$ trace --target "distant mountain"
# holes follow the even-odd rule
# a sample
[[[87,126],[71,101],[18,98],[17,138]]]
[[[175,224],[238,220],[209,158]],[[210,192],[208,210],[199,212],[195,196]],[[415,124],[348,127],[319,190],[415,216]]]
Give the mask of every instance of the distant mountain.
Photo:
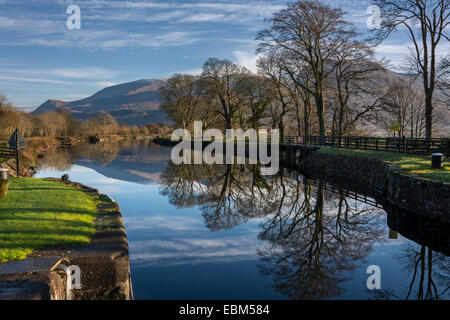
[[[77,119],[82,120],[95,116],[101,109],[113,115],[119,123],[123,121],[131,125],[141,125],[149,123],[156,123],[166,121],[167,117],[165,112],[159,109],[160,105],[160,100],[157,91],[165,82],[162,80],[145,79],[117,85],[105,88],[91,96],[84,99],[70,102],[55,100],[48,100],[32,112],[35,114],[39,114],[60,109],[64,109],[70,111]]]

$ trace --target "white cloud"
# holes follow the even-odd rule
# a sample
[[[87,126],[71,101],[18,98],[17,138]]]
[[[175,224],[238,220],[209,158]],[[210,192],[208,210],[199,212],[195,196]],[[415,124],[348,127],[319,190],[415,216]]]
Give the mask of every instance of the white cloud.
[[[18,82],[39,83],[48,84],[71,85],[78,80],[103,80],[91,84],[85,81],[84,84],[99,87],[111,86],[117,83],[109,80],[116,78],[119,74],[117,71],[101,68],[91,67],[69,68],[45,69],[34,69],[12,68],[0,68],[0,81],[3,80],[11,82]],[[68,96],[63,97],[67,98]]]
[[[188,217],[175,216],[159,215],[152,216],[126,217],[124,219],[127,230],[154,229],[163,229],[177,231],[184,231],[189,230],[198,229],[202,227],[202,222],[197,219]]]
[[[19,105],[21,106],[18,106],[18,110],[19,109],[26,112],[31,112],[36,109],[36,106],[23,105]]]
[[[200,39],[195,36],[200,33],[196,32],[173,31],[162,34],[153,35],[151,34],[139,34],[125,33],[117,34],[111,39],[91,39],[91,37],[86,37],[80,36],[77,41],[57,38],[49,40],[50,39],[33,39],[26,42],[16,42],[15,45],[27,45],[31,44],[48,47],[70,47],[98,49],[108,50],[127,47],[134,48],[146,47],[157,48],[188,45],[199,41]]]
[[[375,50],[377,57],[382,58],[387,58],[392,64],[394,69],[398,69],[405,61],[405,57],[411,52],[412,46],[410,43],[404,43],[394,42],[385,42],[379,45]],[[438,45],[437,55],[438,59],[443,56],[450,52],[450,43],[442,43]]]
[[[140,266],[147,265],[160,266],[203,263],[209,262],[251,260],[257,259],[257,248],[262,249],[263,245],[258,242],[256,235],[238,235],[231,238],[224,236],[220,236],[213,239],[205,237],[209,234],[202,233],[188,238],[179,238],[175,237],[168,240],[150,240],[130,241],[131,258],[134,264]]]
[[[180,22],[220,22],[220,20],[222,20],[226,17],[222,14],[218,14],[202,13],[203,14],[198,14],[192,15],[179,21]]]
[[[91,67],[84,67],[82,68],[58,69],[50,70],[48,74],[52,75],[65,78],[86,79],[108,79],[116,77],[118,73],[114,71],[101,68]]]
[[[201,68],[191,68],[193,69],[188,69],[172,72],[167,73],[166,77],[170,77],[176,74],[183,74],[196,75],[200,75],[202,73],[203,69]]]
[[[102,88],[106,87],[110,87],[118,84],[119,83],[108,81],[100,81],[102,82],[98,82],[95,84],[99,87],[103,87]]]
[[[246,67],[246,68],[255,73],[257,72],[257,62],[258,56],[252,52],[244,51],[240,51],[238,50],[233,52],[235,62],[242,66]]]
[[[10,76],[0,75],[0,80],[4,80],[13,81],[24,82],[39,83],[54,84],[69,85],[72,83],[71,82],[49,79],[40,78],[26,77],[22,77]]]
[[[267,1],[252,1],[247,3],[233,2],[204,2],[182,3],[149,2],[135,1],[84,1],[82,8],[82,20],[87,22],[82,24],[82,29],[74,32],[67,29],[65,25],[66,18],[65,14],[50,13],[38,14],[34,11],[23,11],[20,17],[10,18],[8,10],[0,18],[0,30],[8,30],[8,35],[2,39],[3,44],[10,45],[35,45],[47,47],[66,47],[99,48],[108,49],[126,47],[159,47],[190,44],[197,40],[177,25],[181,23],[224,22],[239,24],[246,24],[250,23],[249,28],[255,27],[255,23],[260,24],[274,12],[281,9],[283,5],[275,5]],[[129,30],[128,22],[141,23],[140,31],[149,26],[145,23],[168,22],[163,26],[158,26],[158,28],[172,29],[167,34],[158,36],[154,34],[137,35],[123,30]],[[178,35],[182,36],[172,41],[166,38]],[[59,4],[63,7],[68,3],[64,1]]]

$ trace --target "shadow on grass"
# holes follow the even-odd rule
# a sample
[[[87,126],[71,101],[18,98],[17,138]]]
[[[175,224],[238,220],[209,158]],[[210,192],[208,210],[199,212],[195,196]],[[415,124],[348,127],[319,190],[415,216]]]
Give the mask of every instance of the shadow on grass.
[[[28,213],[39,214],[39,213],[44,214],[59,214],[57,213],[64,214],[71,214],[86,215],[95,216],[91,213],[87,213],[81,209],[75,210],[66,210],[68,209],[63,210],[49,207],[44,207],[46,208],[10,208],[6,209],[2,208],[1,210],[0,217],[0,221],[4,220],[7,215],[10,214],[8,215],[14,214],[14,216],[21,215]],[[58,221],[58,219],[54,220]],[[0,229],[1,231],[1,226]]]
[[[97,216],[99,203],[106,201],[91,192],[54,181],[48,181],[41,179],[23,178],[25,179],[12,179],[7,197],[0,200],[0,261],[17,260],[23,259],[34,250],[54,247],[83,245],[89,243],[96,230],[94,221]]]
[[[10,188],[10,190],[17,191],[29,191],[31,190],[36,191],[36,187],[30,188],[17,188],[13,186],[13,187]],[[39,188],[39,191],[44,191],[42,190],[51,191],[49,190],[53,191],[55,190],[62,191],[67,191],[67,188]]]

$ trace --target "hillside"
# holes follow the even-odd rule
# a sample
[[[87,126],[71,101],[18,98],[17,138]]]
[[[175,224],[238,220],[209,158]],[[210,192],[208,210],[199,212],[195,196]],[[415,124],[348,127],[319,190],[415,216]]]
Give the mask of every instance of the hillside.
[[[105,110],[115,117],[118,122],[125,122],[131,125],[141,125],[149,123],[156,123],[168,120],[165,113],[159,109],[160,101],[157,93],[157,89],[164,84],[164,80],[157,80],[146,79],[117,85],[105,88],[91,96],[84,99],[70,102],[55,100],[48,100],[36,109],[33,113],[37,114],[60,109],[64,109],[70,111],[77,119],[82,120],[95,116],[98,111]]]

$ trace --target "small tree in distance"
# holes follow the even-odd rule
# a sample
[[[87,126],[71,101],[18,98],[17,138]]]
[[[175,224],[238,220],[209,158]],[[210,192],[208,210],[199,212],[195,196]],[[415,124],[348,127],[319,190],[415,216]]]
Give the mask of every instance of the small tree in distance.
[[[379,43],[387,38],[395,31],[401,28],[404,28],[412,41],[413,45],[411,52],[407,60],[410,70],[416,73],[422,77],[424,93],[426,128],[426,138],[433,138],[433,124],[434,96],[436,87],[439,45],[446,41],[450,41],[450,36],[448,32],[448,28],[450,24],[450,0],[423,0],[419,1],[413,0],[375,0],[375,4],[379,6],[382,11],[382,22],[381,29],[374,31],[375,35],[372,39]]]

